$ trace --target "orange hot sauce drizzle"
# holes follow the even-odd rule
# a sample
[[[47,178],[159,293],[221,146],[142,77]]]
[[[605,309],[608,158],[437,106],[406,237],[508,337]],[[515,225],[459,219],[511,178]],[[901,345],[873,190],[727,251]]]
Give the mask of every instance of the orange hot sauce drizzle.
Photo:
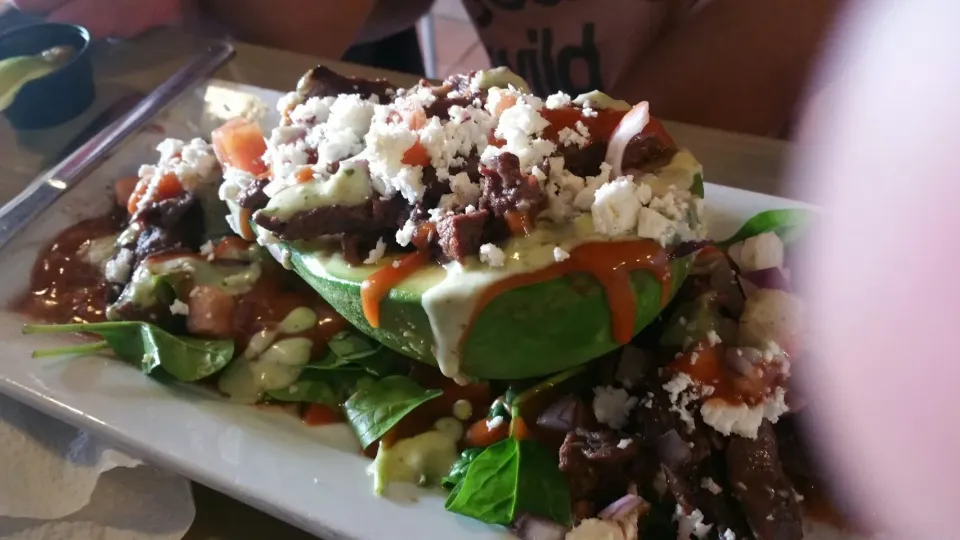
[[[513,236],[521,237],[528,236],[535,228],[534,224],[535,216],[530,212],[525,212],[512,210],[506,212],[504,217],[510,231]]]
[[[364,315],[370,325],[375,328],[380,328],[380,305],[383,298],[389,294],[390,290],[421,268],[427,265],[430,261],[429,251],[419,250],[400,259],[397,266],[390,264],[378,270],[365,279],[361,285],[361,298]]]
[[[476,318],[491,301],[499,295],[514,289],[558,278],[567,274],[579,272],[591,274],[600,282],[604,289],[611,315],[613,337],[619,344],[626,344],[632,339],[636,315],[636,300],[630,281],[630,272],[634,270],[650,270],[661,285],[661,302],[664,306],[669,299],[671,274],[667,254],[657,243],[649,240],[589,243],[579,246],[571,251],[568,259],[537,271],[508,277],[487,288],[480,296],[471,319],[471,327]],[[470,334],[468,329],[463,339]]]

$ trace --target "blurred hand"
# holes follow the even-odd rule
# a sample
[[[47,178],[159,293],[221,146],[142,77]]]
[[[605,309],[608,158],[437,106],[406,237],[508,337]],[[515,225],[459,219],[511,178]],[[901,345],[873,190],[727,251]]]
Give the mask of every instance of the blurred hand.
[[[178,22],[183,16],[183,0],[12,0],[13,5],[23,12],[43,16],[48,22],[59,22],[75,24],[86,27],[95,38],[124,38],[133,37],[152,28]]]

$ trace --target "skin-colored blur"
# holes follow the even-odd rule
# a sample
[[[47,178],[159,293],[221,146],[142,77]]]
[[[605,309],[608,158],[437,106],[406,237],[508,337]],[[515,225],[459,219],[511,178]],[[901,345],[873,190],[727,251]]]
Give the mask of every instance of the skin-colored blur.
[[[804,151],[797,157],[794,182],[815,190],[815,196],[828,207],[824,228],[807,260],[812,272],[813,318],[820,334],[813,339],[823,349],[810,384],[817,388],[821,414],[818,438],[834,449],[834,474],[875,519],[898,529],[892,538],[956,538],[956,504],[960,499],[960,435],[957,428],[960,364],[954,354],[960,327],[960,286],[956,240],[960,227],[960,68],[959,4],[949,0],[878,1],[857,3],[832,55],[823,94],[811,110],[803,131]]]

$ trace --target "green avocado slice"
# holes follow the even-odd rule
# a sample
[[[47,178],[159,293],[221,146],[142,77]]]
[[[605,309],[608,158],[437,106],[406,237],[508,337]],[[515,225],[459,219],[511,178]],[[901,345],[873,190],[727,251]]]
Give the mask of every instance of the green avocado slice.
[[[476,319],[460,353],[460,372],[467,377],[478,379],[519,379],[547,375],[590,361],[621,346],[612,337],[610,315],[603,288],[594,277],[586,274],[571,274],[564,277],[507,291],[491,301]],[[360,292],[361,282],[380,266],[348,267],[335,249],[295,243],[283,247],[289,251],[293,269],[355,327],[399,353],[435,366],[438,362],[431,351],[434,341],[430,321],[422,303],[422,293],[443,278],[445,270],[438,266],[422,270],[397,287],[382,301],[380,327],[372,328],[363,314]],[[635,333],[652,322],[661,312],[661,285],[649,271],[637,270],[630,275],[637,304]],[[671,299],[686,277],[694,256],[690,255],[671,260]]]

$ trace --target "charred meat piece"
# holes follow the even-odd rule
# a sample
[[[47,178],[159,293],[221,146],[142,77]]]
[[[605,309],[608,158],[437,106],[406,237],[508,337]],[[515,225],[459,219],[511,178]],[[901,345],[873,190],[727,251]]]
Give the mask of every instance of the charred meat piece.
[[[438,243],[444,257],[449,260],[456,260],[462,263],[467,256],[477,254],[480,249],[485,226],[490,213],[484,209],[467,214],[451,215],[441,218],[437,224]]]
[[[645,172],[651,172],[669,163],[678,150],[676,147],[667,144],[655,135],[640,133],[632,138],[628,143],[624,151],[621,168],[625,171],[637,170]]]
[[[264,208],[268,203],[270,198],[265,194],[264,189],[271,181],[267,179],[256,179],[242,189],[238,195],[236,201],[240,207],[252,210],[258,210]]]
[[[559,451],[560,469],[569,481],[574,508],[582,515],[577,515],[578,520],[589,517],[595,502],[599,503],[596,507],[601,508],[625,493],[629,483],[626,472],[638,453],[638,446],[631,439],[629,444],[621,444],[625,437],[613,430],[591,431],[579,428],[568,433]]]
[[[317,66],[307,73],[300,81],[297,88],[297,92],[304,100],[314,97],[335,97],[341,94],[358,94],[365,98],[376,95],[382,101],[390,95],[397,87],[384,79],[370,80],[343,76],[323,66]]]
[[[726,457],[729,479],[734,495],[739,501],[755,537],[759,540],[800,540],[803,536],[799,504],[796,500],[792,484],[784,473],[779,459],[777,442],[772,425],[766,421],[761,425],[755,440],[735,436],[731,438],[726,451]]]
[[[534,177],[521,172],[518,156],[505,152],[496,157],[494,169],[484,167],[480,170],[483,175],[482,187],[481,208],[488,210],[496,217],[502,218],[510,211],[526,212],[540,209],[545,201],[545,195]]]
[[[132,217],[132,221],[141,221],[146,225],[166,229],[170,229],[176,226],[191,208],[198,203],[197,199],[191,193],[184,193],[184,194],[171,198],[158,201],[152,201],[146,207],[139,211]]]
[[[561,146],[560,152],[564,159],[564,167],[577,176],[585,177],[599,175],[607,150],[607,142],[603,141],[595,141],[582,148],[575,145]]]
[[[467,97],[448,98],[444,95],[440,95],[433,103],[426,107],[425,111],[427,118],[436,117],[442,121],[449,121],[449,108],[453,106],[465,107],[471,104],[472,99]]]
[[[274,233],[279,237],[285,240],[298,240],[315,238],[326,235],[345,234],[358,234],[374,232],[377,228],[374,222],[372,202],[368,202],[361,205],[352,206],[334,205],[321,207],[296,213],[287,221],[259,212],[254,215],[254,220],[256,224]]]

